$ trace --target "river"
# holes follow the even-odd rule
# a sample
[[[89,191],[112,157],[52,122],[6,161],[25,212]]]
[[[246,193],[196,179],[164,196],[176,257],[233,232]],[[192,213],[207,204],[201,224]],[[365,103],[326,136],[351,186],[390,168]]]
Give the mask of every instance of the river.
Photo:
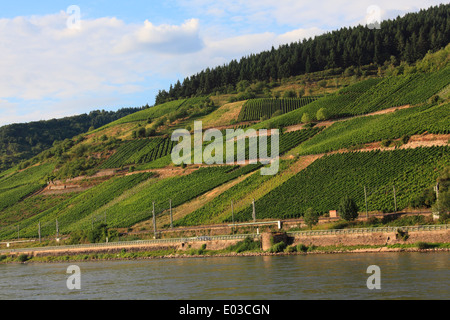
[[[343,300],[394,299],[450,299],[450,253],[380,253],[348,254],[326,254],[291,256],[276,256],[170,259],[42,264],[14,264],[0,265],[0,300],[40,299],[61,300],[83,299],[104,300],[126,300],[131,299],[150,300],[312,300],[339,299]],[[379,267],[381,289],[368,290],[367,281],[371,275],[366,271],[371,264]],[[79,276],[81,289],[69,290],[67,286],[67,279],[72,276],[66,269],[71,265],[78,265],[80,272]]]

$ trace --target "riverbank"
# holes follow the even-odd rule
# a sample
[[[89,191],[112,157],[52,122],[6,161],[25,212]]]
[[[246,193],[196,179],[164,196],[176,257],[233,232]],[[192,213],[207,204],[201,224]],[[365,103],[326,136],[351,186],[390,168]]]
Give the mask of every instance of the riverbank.
[[[406,253],[410,252],[427,253],[432,253],[441,252],[446,253],[450,252],[450,243],[419,243],[413,246],[412,245],[376,246],[349,246],[303,247],[303,251],[291,251],[287,248],[284,252],[270,252],[259,250],[240,252],[229,252],[222,250],[205,250],[200,249],[189,252],[170,249],[166,250],[128,252],[124,249],[119,253],[97,253],[78,255],[38,256],[36,257],[24,255],[6,256],[4,255],[0,257],[0,264],[18,264],[41,263],[68,263],[102,261],[131,261],[136,260],[169,259],[189,259],[237,257],[276,256],[291,256],[306,255],[329,254],[354,254],[377,253]]]

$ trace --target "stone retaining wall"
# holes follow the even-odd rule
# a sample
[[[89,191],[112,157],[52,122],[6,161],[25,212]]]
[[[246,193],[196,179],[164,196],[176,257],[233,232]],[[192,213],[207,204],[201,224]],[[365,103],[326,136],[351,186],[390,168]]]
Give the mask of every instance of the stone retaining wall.
[[[321,235],[295,236],[293,240],[293,244],[300,244],[320,246],[343,245],[347,246],[360,245],[381,245],[404,244],[413,244],[418,242],[439,243],[443,243],[450,242],[450,230],[441,230],[437,231],[428,231],[408,232],[405,238],[403,238],[398,234],[394,232],[383,232],[377,233],[355,234],[331,235]]]

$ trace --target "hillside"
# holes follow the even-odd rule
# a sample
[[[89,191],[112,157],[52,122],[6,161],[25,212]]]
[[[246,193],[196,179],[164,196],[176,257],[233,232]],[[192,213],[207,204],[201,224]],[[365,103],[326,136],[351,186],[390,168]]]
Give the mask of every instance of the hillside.
[[[257,82],[239,83],[239,90],[233,93],[201,95],[166,102],[130,114],[83,133],[77,132],[70,138],[50,144],[48,148],[14,167],[0,172],[0,239],[34,239],[40,236],[54,238],[56,231],[66,238],[67,243],[78,243],[85,233],[106,224],[111,239],[131,231],[141,231],[152,237],[154,207],[158,229],[169,228],[171,208],[175,227],[252,221],[252,201],[255,200],[256,220],[301,218],[309,208],[323,216],[336,209],[344,195],[354,199],[361,213],[376,213],[429,208],[436,205],[436,198],[432,190],[437,181],[441,182],[441,200],[448,196],[448,170],[450,163],[450,44],[444,48],[427,54],[421,60],[361,66],[361,70],[377,70],[360,75],[343,72],[334,75],[324,71],[313,72],[291,77],[280,78],[275,84]],[[280,129],[280,166],[277,174],[265,176],[260,174],[263,163],[248,164],[252,145],[245,145],[246,163],[173,165],[171,154],[177,143],[170,138],[174,130],[182,128],[193,133],[194,121],[202,121],[204,129],[215,128],[224,134],[226,129]],[[201,151],[209,151],[211,157],[216,156],[209,143],[205,142]],[[450,209],[438,203],[443,212]]]
[[[448,44],[450,29],[449,20],[450,4],[443,4],[416,13],[412,13],[396,19],[383,21],[379,29],[373,30],[364,26],[345,28],[319,36],[290,44],[283,45],[278,48],[244,57],[239,61],[233,60],[228,64],[212,69],[207,69],[172,85],[168,91],[161,90],[156,98],[156,104],[197,94],[209,94],[218,92],[224,94],[239,90],[239,84],[247,82],[264,82],[271,83],[277,79],[288,78],[320,71],[324,71],[331,77],[345,72],[349,74],[358,73],[367,75],[377,71],[377,68],[361,68],[372,63],[381,65],[392,62],[392,60],[401,61],[411,64],[421,59],[429,52],[435,52]]]
[[[55,141],[62,141],[66,139],[70,139],[78,135],[103,126],[111,122],[133,113],[143,108],[124,108],[117,111],[93,111],[88,114],[44,121],[40,121],[20,124],[13,124],[0,127],[0,171],[7,169],[23,160],[26,160],[38,154],[51,147]]]

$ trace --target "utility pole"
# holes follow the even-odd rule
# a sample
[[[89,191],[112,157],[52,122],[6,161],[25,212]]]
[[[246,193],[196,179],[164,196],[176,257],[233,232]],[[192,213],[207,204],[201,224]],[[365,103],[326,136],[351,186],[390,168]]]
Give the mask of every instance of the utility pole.
[[[20,225],[18,225],[17,227],[18,237],[18,241],[20,238]]]
[[[56,220],[56,237],[58,240],[59,236],[59,226],[57,218]]]
[[[434,188],[435,193],[436,191],[436,201],[439,200],[439,184],[438,182]]]
[[[368,218],[368,210],[367,197],[367,193],[366,186],[364,186],[365,202],[366,214],[366,218]]]
[[[172,207],[172,201],[170,198],[169,202],[170,208],[170,228],[173,229],[173,222]]]
[[[38,228],[39,242],[41,242],[41,223],[39,220]]]
[[[153,222],[154,236],[156,240],[156,234],[157,236],[156,231],[157,233],[156,224],[155,208],[155,202],[153,202]]]
[[[397,208],[396,193],[396,189],[394,184],[393,189],[394,195],[394,199],[395,213],[397,213]]]
[[[252,204],[253,208],[253,212],[252,214],[253,218],[253,222],[256,223],[256,214],[255,205],[255,201],[253,198]]]
[[[235,224],[234,215],[234,211],[233,200],[231,200],[231,206],[232,214],[232,218],[233,230],[234,232]]]

